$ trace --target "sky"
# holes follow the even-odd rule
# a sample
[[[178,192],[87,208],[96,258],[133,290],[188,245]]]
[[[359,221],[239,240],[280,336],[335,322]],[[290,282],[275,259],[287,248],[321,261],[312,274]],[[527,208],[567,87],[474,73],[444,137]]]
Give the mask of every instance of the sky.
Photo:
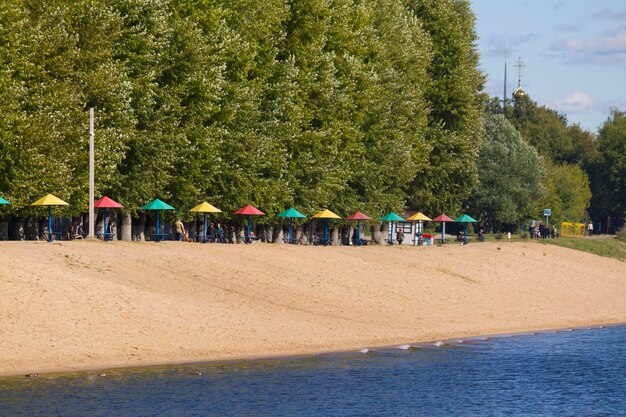
[[[508,97],[518,86],[518,69],[514,66],[520,57],[523,62],[521,86],[534,101],[565,114],[570,123],[577,123],[589,131],[596,132],[610,114],[610,108],[617,108],[626,112],[626,0],[470,0],[476,17],[476,30],[479,37],[477,44],[481,57],[480,65],[487,77],[485,89],[491,96],[503,97],[505,50],[508,50],[507,93]]]

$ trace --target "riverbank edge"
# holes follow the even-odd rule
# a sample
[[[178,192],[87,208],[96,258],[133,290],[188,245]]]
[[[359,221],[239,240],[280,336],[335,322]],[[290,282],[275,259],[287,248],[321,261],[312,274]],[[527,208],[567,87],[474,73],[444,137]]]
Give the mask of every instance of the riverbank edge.
[[[363,345],[340,348],[332,348],[325,350],[316,350],[270,354],[241,355],[224,358],[198,358],[176,361],[155,361],[119,364],[121,363],[55,367],[57,368],[44,368],[22,369],[4,372],[0,370],[0,378],[5,379],[59,376],[95,372],[106,374],[106,371],[120,371],[134,369],[145,369],[153,367],[174,366],[190,366],[223,365],[241,362],[250,362],[266,360],[287,360],[325,355],[333,355],[359,352],[364,349],[370,351],[394,349],[400,346],[421,347],[431,345],[440,342],[446,344],[462,343],[461,341],[489,338],[497,338],[536,335],[543,333],[577,331],[626,326],[626,322],[595,321],[578,323],[571,326],[556,327],[550,326],[539,326],[517,331],[500,333],[470,334],[461,334],[451,337],[440,338],[424,341],[414,341],[410,342],[402,341],[390,344],[373,346]]]

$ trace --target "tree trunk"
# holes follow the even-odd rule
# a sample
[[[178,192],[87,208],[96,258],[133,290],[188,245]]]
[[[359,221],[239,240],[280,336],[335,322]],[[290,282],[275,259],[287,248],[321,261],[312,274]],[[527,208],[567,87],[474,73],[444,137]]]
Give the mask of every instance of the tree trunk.
[[[271,243],[272,239],[272,229],[271,225],[267,225],[263,224],[264,225],[257,226],[257,236],[261,242],[270,243]]]
[[[119,232],[119,227],[118,216],[117,211],[115,211],[111,213],[110,220],[115,226],[113,230],[113,235],[111,239],[115,241],[118,240]]]
[[[379,222],[372,225],[371,229],[372,237],[372,242],[376,244],[382,244],[384,243],[383,222]]]
[[[273,243],[281,244],[284,243],[283,238],[283,230],[282,226],[278,226],[280,227],[276,227],[273,229],[272,240]]]
[[[132,236],[133,238],[132,231],[132,217],[130,213],[126,213],[128,214],[122,214],[121,235],[121,240],[124,241],[133,241]]]
[[[26,240],[38,240],[43,239],[43,233],[49,232],[47,219],[39,219],[32,217],[27,217],[25,224],[25,234]]]
[[[351,245],[353,228],[350,226],[346,226],[348,227],[342,227],[341,230],[341,244],[344,245]]]
[[[102,212],[102,210],[99,210],[95,217],[95,228],[94,232],[97,233],[103,233],[105,232],[104,228],[104,224],[103,222],[104,218]]]
[[[331,229],[330,234],[331,244],[332,246],[336,246],[339,245],[339,229],[336,227]]]
[[[7,217],[3,217],[5,218],[0,219],[0,240],[8,240],[9,236],[9,218]]]
[[[21,241],[26,240],[25,228],[24,224],[26,219],[16,217],[14,216],[11,223],[10,236],[12,240],[19,240]]]
[[[144,213],[139,213],[139,216],[132,221],[132,240],[137,241],[141,241],[141,242],[145,241],[146,217]]]
[[[239,244],[243,243],[242,231],[243,231],[242,227],[238,225],[232,226],[234,225],[230,225],[228,226],[229,236],[229,240],[227,240],[233,244]]]

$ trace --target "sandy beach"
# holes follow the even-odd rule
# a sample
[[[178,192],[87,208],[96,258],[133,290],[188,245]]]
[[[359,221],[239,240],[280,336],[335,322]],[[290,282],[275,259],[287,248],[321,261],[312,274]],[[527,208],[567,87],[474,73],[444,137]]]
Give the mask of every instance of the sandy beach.
[[[2,375],[89,369],[172,362],[233,359],[270,355],[294,355],[469,336],[626,322],[626,263],[536,242],[516,243],[453,244],[442,247],[318,247],[262,244],[246,245],[191,244],[174,242],[150,243],[75,241],[71,242],[0,242],[0,371]]]

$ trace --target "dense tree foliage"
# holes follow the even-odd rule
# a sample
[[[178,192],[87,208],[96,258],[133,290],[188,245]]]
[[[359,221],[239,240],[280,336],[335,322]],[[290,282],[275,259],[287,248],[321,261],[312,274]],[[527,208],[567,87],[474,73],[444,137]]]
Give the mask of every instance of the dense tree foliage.
[[[605,215],[608,223],[610,217],[610,223],[611,232],[623,226],[626,215],[626,113],[615,110],[602,126],[599,133],[599,146],[603,160],[599,168],[599,175],[602,179],[601,199],[598,204],[600,213]]]
[[[525,142],[520,134],[503,115],[485,115],[485,135],[478,154],[478,163],[479,185],[469,202],[470,210],[477,215],[477,218],[487,230],[499,230],[503,224],[511,224],[516,225],[524,219],[533,217],[539,211],[540,201],[544,194],[543,184],[545,176],[544,160],[538,154],[534,147]]]
[[[552,208],[553,221],[586,221],[590,218],[605,225],[608,212],[607,201],[612,199],[613,191],[607,190],[604,152],[596,136],[577,125],[569,125],[565,116],[544,106],[539,106],[524,92],[518,91],[512,95],[513,106],[504,112],[497,99],[486,101],[486,114],[504,114],[518,130],[526,142],[536,148],[546,163],[546,177],[543,185],[546,191],[541,208]],[[534,218],[540,218],[540,213],[536,213]]]
[[[271,215],[292,204],[309,213],[326,206],[343,213],[362,208],[376,214],[410,205],[423,210],[454,211],[477,183],[476,155],[481,135],[481,100],[483,77],[478,68],[473,15],[468,1],[454,0],[403,1],[389,0],[233,0],[229,1],[135,0],[17,0],[0,4],[0,114],[0,194],[14,203],[11,213],[21,215],[34,213],[25,206],[49,191],[71,203],[70,213],[84,212],[88,199],[88,107],[96,108],[96,195],[109,194],[133,212],[155,196],[168,201],[184,216],[189,208],[206,198],[227,211],[252,201]]]
[[[563,221],[576,222],[586,222],[588,215],[587,210],[588,210],[591,197],[591,193],[588,177],[586,173],[580,166],[571,164],[563,164],[559,165],[548,163],[545,184],[546,192],[538,211],[535,217],[540,217],[543,208],[550,208],[552,212],[552,222],[559,223]]]
[[[403,0],[416,15],[432,40],[433,63],[428,67],[429,81],[426,85],[426,98],[430,108],[426,140],[430,148],[427,158],[427,163],[415,178],[408,191],[416,206],[431,212],[454,211],[459,208],[463,198],[469,196],[477,184],[476,156],[482,133],[482,98],[479,93],[485,77],[478,70],[479,56],[474,46],[477,36],[474,30],[475,19],[468,2],[429,0]]]

